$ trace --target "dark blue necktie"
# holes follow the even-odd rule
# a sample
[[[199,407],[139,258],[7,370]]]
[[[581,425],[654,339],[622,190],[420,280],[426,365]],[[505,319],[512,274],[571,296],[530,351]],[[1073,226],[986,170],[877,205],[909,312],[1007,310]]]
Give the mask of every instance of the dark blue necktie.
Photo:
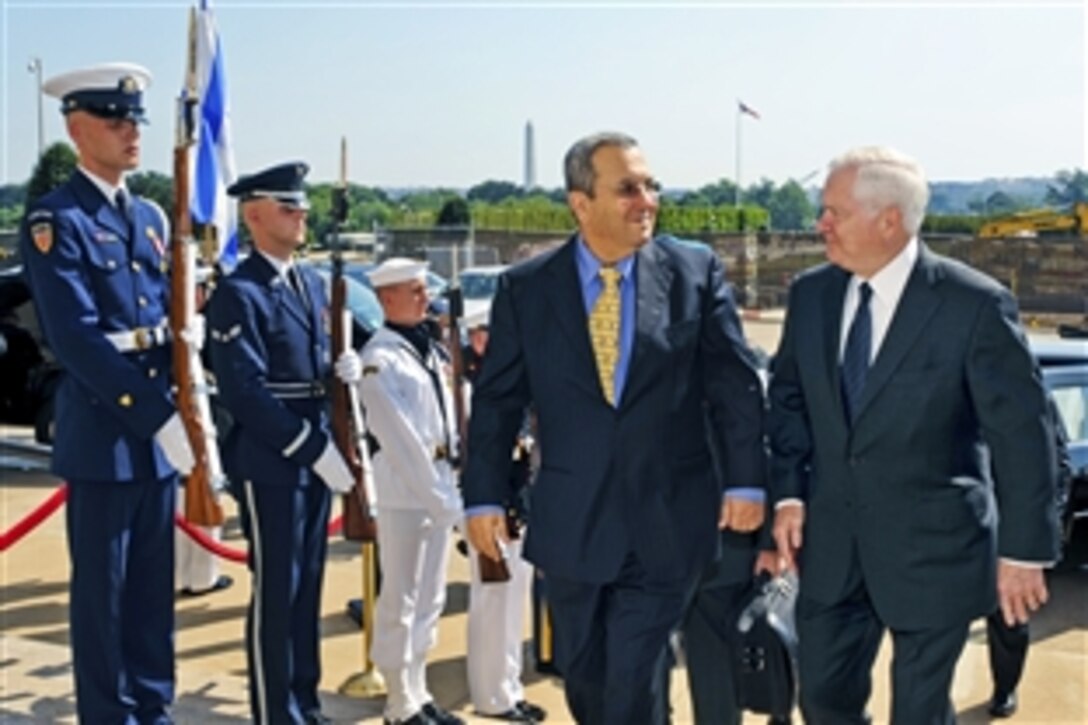
[[[115,196],[116,207],[121,216],[124,220],[131,233],[133,222],[128,195],[124,189],[118,189]]]
[[[872,295],[872,288],[866,283],[862,283],[859,288],[860,298],[848,335],[843,355],[841,374],[843,399],[848,420],[853,424],[861,398],[869,367],[872,345],[872,323],[869,303]]]

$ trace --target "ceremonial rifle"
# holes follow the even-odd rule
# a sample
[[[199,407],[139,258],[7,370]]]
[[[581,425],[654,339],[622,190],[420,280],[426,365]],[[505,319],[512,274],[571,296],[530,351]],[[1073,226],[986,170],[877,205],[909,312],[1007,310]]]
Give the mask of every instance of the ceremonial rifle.
[[[464,471],[468,453],[467,438],[467,420],[464,396],[464,362],[461,338],[461,320],[463,316],[463,297],[459,279],[458,266],[459,249],[456,245],[451,248],[452,268],[451,280],[448,290],[448,325],[449,347],[452,371],[452,391],[455,419],[458,436],[458,454],[456,458]],[[505,582],[510,580],[510,573],[504,559],[495,560],[478,552],[477,561],[482,582],[491,583]]]
[[[225,517],[217,499],[217,492],[223,485],[223,474],[208,396],[208,387],[197,341],[185,341],[182,331],[190,329],[196,314],[196,265],[197,243],[193,237],[189,206],[190,155],[194,142],[196,102],[196,11],[194,7],[190,13],[185,84],[178,105],[177,134],[173,160],[174,190],[174,209],[171,243],[171,301],[169,317],[173,340],[173,372],[177,393],[177,408],[184,425],[195,460],[193,470],[185,479],[184,515],[189,522],[208,527],[221,525]]]
[[[349,466],[355,481],[352,490],[343,496],[343,535],[348,540],[369,542],[376,541],[377,527],[373,506],[375,499],[372,468],[366,441],[366,430],[356,386],[336,379],[332,385],[332,432],[338,449]],[[346,139],[341,138],[340,183],[333,188],[332,205],[332,243],[331,338],[334,360],[352,347],[352,317],[347,305],[347,285],[343,268],[344,263],[339,233],[340,225],[346,220],[348,210],[347,187],[347,160]]]

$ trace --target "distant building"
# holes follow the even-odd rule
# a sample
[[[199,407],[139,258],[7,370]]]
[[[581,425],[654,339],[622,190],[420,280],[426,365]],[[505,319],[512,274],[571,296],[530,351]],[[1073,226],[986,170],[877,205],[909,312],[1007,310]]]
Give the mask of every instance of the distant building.
[[[524,181],[523,186],[526,191],[530,191],[537,186],[536,180],[535,161],[535,148],[533,124],[530,119],[525,125],[524,140]]]

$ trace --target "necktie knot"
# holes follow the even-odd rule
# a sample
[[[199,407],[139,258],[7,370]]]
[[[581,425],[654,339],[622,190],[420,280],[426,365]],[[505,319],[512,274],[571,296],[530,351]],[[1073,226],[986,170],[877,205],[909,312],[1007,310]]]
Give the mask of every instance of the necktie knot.
[[[599,271],[599,275],[601,278],[606,291],[610,289],[614,290],[618,290],[619,283],[621,275],[618,269],[613,267],[602,266]]]
[[[859,288],[860,297],[859,308],[863,306],[867,307],[871,299],[873,292],[872,287],[866,282],[862,282]]]
[[[130,205],[128,195],[124,188],[119,188],[116,193],[114,199],[116,207],[122,216],[126,219],[130,219]]]

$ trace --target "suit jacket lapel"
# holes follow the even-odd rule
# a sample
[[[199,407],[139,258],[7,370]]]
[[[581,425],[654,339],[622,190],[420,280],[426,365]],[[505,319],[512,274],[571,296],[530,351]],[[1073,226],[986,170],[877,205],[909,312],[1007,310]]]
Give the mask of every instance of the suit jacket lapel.
[[[255,277],[268,287],[277,305],[281,305],[303,325],[310,330],[311,322],[302,302],[271,263],[258,253],[252,253],[246,261],[255,265]]]
[[[637,255],[635,269],[636,292],[635,327],[634,339],[621,401],[621,406],[636,398],[642,387],[653,382],[652,366],[646,358],[650,348],[650,339],[661,335],[668,308],[668,294],[673,278],[673,269],[664,253],[655,242],[651,241],[640,249]]]
[[[844,299],[851,275],[838,267],[830,267],[832,278],[824,288],[821,309],[820,334],[816,337],[821,348],[817,357],[826,368],[826,374],[818,378],[829,382],[832,388],[830,398],[838,403],[834,407],[837,422],[848,428],[841,390],[840,344],[842,333],[842,322]]]
[[[128,243],[131,233],[128,221],[84,174],[78,170],[73,173],[72,180],[72,187],[81,205],[88,215],[93,217],[98,224],[109,229],[117,234],[124,241]]]
[[[867,408],[875,399],[899,366],[925,327],[927,322],[940,306],[941,298],[933,288],[937,273],[937,265],[924,245],[919,245],[919,255],[896,309],[881,347],[868,374],[857,414],[859,420]]]
[[[558,324],[567,339],[576,369],[570,370],[572,378],[588,390],[595,392],[603,397],[596,373],[596,365],[588,330],[588,319],[579,279],[575,251],[576,240],[573,236],[549,263],[550,282],[546,287],[547,300],[553,311]]]

